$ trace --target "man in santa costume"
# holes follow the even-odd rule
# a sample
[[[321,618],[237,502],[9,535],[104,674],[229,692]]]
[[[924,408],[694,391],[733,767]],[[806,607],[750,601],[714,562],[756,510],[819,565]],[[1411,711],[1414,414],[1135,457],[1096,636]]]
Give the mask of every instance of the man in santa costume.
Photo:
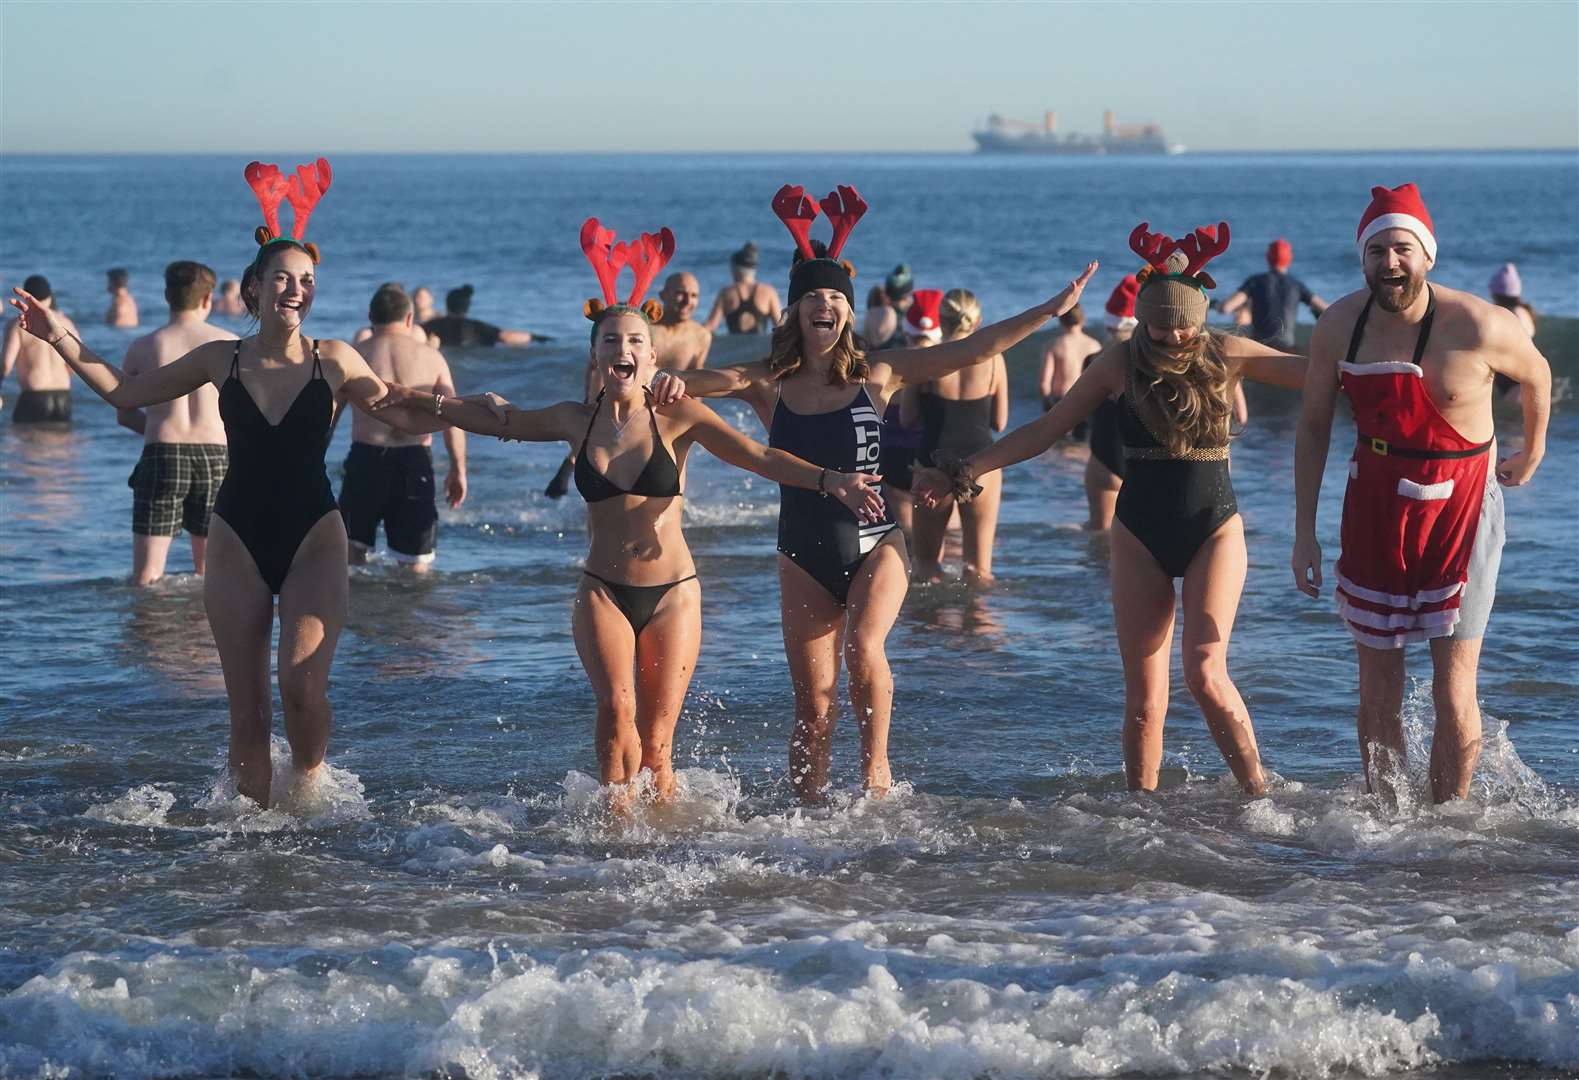
[[[1291,565],[1298,588],[1314,598],[1322,585],[1322,552],[1316,537],[1317,506],[1339,388],[1348,395],[1358,430],[1343,507],[1340,556],[1334,569],[1338,609],[1357,644],[1359,675],[1358,735],[1368,788],[1396,797],[1405,747],[1402,725],[1405,644],[1426,640],[1432,653],[1435,725],[1429,766],[1434,801],[1466,797],[1482,739],[1476,681],[1481,642],[1491,610],[1503,539],[1503,503],[1498,484],[1514,488],[1530,481],[1544,454],[1551,388],[1550,368],[1512,314],[1470,294],[1426,282],[1438,254],[1432,220],[1414,184],[1374,189],[1356,236],[1367,288],[1345,296],[1320,316],[1313,336],[1296,447],[1296,532]],[[1493,377],[1499,373],[1522,385],[1523,436],[1521,449],[1494,464]]]

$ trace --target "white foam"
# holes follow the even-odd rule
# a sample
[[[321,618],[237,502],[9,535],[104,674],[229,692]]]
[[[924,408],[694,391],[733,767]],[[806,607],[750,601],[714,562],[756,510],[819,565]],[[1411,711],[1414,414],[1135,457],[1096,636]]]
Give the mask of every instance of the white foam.
[[[166,816],[175,804],[176,796],[171,792],[149,785],[143,785],[108,803],[92,805],[83,815],[113,824],[148,826],[165,826]]]

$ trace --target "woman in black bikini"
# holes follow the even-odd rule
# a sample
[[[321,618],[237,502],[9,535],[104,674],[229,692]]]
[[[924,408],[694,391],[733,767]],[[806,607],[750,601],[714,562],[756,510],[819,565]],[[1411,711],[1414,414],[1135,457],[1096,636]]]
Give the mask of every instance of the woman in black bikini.
[[[1006,363],[1000,354],[986,363],[944,376],[920,387],[919,408],[924,430],[916,464],[922,467],[934,467],[933,454],[940,451],[964,458],[993,444],[994,433],[1006,428],[1009,410]],[[991,584],[993,548],[1001,493],[1001,475],[983,478],[981,495],[960,506],[965,581]],[[941,563],[945,534],[954,506],[954,499],[945,497],[932,506],[918,504],[914,511],[915,580],[935,582],[942,580]],[[941,341],[953,341],[970,335],[981,322],[981,306],[969,290],[956,289],[940,296],[938,327]],[[918,289],[912,311],[920,304],[922,291]]]
[[[901,349],[866,355],[855,337],[853,268],[836,260],[845,240],[867,207],[853,188],[843,187],[819,203],[834,225],[834,240],[825,248],[811,243],[808,232],[819,207],[799,187],[784,186],[772,204],[798,243],[785,318],[773,334],[769,359],[731,367],[663,373],[653,392],[660,403],[681,395],[737,397],[750,403],[770,433],[770,444],[829,468],[876,475],[881,451],[881,417],[888,400],[904,386],[934,380],[999,354],[1075,303],[1095,264],[1048,302],[964,338],[927,349]],[[849,672],[850,698],[861,728],[864,789],[880,795],[892,785],[886,745],[894,688],[884,646],[909,585],[904,539],[889,516],[868,525],[813,495],[785,487],[781,492],[778,540],[782,625],[796,702],[795,730],[790,743],[791,780],[802,801],[822,800],[827,787],[841,657]]]
[[[673,236],[666,230],[614,246],[614,235],[591,218],[582,229],[582,247],[603,285],[604,302],[588,301],[592,362],[604,385],[594,403],[566,402],[535,410],[521,410],[493,395],[456,402],[392,385],[389,400],[425,409],[468,431],[512,440],[569,442],[574,454],[574,483],[587,503],[590,544],[572,618],[573,635],[597,701],[596,746],[603,784],[628,785],[645,768],[660,799],[673,795],[676,783],[671,763],[673,733],[701,644],[700,585],[681,529],[684,469],[689,447],[698,443],[726,462],[803,490],[810,503],[828,506],[835,497],[850,518],[882,516],[881,500],[873,477],[821,468],[748,439],[700,402],[682,401],[658,413],[645,398],[657,361],[651,328],[663,311],[655,300],[639,308],[640,298],[673,252]],[[637,282],[628,302],[616,303],[613,280],[623,265],[633,266]],[[618,797],[621,806],[636,793],[628,787]]]
[[[264,211],[266,225],[258,230],[259,252],[244,278],[243,297],[248,310],[259,322],[258,334],[237,342],[217,341],[200,346],[172,363],[132,379],[94,355],[46,308],[20,289],[12,301],[26,330],[48,341],[95,392],[118,409],[137,409],[183,396],[208,383],[216,385],[229,448],[229,468],[215,502],[204,580],[204,599],[227,687],[231,727],[228,760],[238,791],[267,808],[271,803],[272,692],[268,657],[277,595],[280,621],[278,677],[296,790],[304,790],[323,766],[333,717],[327,691],[332,661],[347,607],[347,537],[323,464],[336,410],[345,400],[367,411],[386,389],[355,350],[344,342],[307,338],[301,329],[315,299],[317,248],[301,241],[309,216],[332,176],[322,158],[286,180],[275,166],[252,163],[245,171]],[[405,410],[380,412],[381,420],[414,435],[444,426]],[[277,209],[287,198],[296,212],[292,238],[281,236]]]
[[[1183,578],[1183,649],[1185,678],[1232,773],[1249,795],[1263,794],[1266,783],[1249,714],[1226,669],[1227,647],[1246,573],[1246,548],[1227,463],[1233,385],[1241,376],[1295,390],[1302,388],[1306,358],[1280,353],[1244,338],[1206,329],[1207,289],[1215,284],[1202,267],[1228,247],[1227,223],[1177,241],[1136,228],[1130,244],[1146,261],[1134,310],[1140,324],[1129,341],[1109,344],[1053,410],[964,461],[949,462],[949,478],[934,471],[917,482],[928,499],[951,491],[967,498],[978,476],[1039,455],[1107,400],[1118,401],[1126,472],[1112,529],[1111,572],[1115,622],[1125,674],[1124,758],[1130,789],[1154,790],[1161,762],[1175,606],[1174,578]]]

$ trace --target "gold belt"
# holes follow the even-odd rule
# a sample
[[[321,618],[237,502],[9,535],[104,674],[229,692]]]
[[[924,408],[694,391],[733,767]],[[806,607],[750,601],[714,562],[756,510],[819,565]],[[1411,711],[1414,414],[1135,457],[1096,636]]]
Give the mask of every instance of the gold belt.
[[[1176,454],[1163,447],[1135,447],[1125,446],[1123,452],[1125,460],[1171,460],[1194,461],[1223,461],[1229,459],[1230,453],[1228,446],[1198,448],[1192,448]]]

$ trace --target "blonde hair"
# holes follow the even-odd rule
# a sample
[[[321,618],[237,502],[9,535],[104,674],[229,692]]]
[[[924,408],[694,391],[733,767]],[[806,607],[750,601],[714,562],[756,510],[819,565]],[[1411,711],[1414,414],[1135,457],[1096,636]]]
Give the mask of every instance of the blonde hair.
[[[785,311],[782,321],[772,332],[768,369],[770,376],[776,380],[784,379],[798,371],[804,361],[799,315],[799,299]],[[846,385],[866,382],[870,369],[865,352],[854,331],[852,312],[830,353],[831,359],[828,381],[829,385]]]
[[[1128,390],[1133,408],[1149,432],[1174,456],[1181,456],[1189,449],[1227,445],[1230,432],[1232,378],[1219,334],[1204,328],[1181,349],[1169,349],[1152,340],[1149,333],[1138,327],[1126,347],[1130,365]]]
[[[980,324],[982,312],[981,306],[976,296],[967,289],[953,289],[944,294],[940,307],[940,324],[945,338],[952,338],[963,331],[973,330]]]

